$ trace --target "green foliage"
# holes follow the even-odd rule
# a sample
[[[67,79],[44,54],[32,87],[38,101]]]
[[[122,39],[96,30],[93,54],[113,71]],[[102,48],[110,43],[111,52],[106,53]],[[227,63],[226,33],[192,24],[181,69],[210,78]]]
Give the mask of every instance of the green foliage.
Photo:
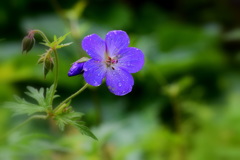
[[[25,94],[34,99],[37,103],[37,104],[29,102],[24,99],[17,96],[15,96],[15,102],[9,102],[5,103],[5,106],[9,108],[17,115],[22,114],[26,114],[30,115],[41,112],[41,113],[43,112],[48,113],[49,109],[51,109],[52,108],[51,103],[51,98],[50,98],[53,93],[53,92],[56,93],[53,90],[53,86],[44,90],[44,88],[41,88],[38,90],[32,87],[28,86],[28,88],[27,86],[28,92],[25,92]],[[54,95],[54,98],[58,97],[58,95]]]
[[[80,132],[84,135],[86,135],[96,140],[99,140],[97,138],[90,130],[87,126],[85,126],[83,122],[77,122],[79,123],[75,123],[74,126],[79,129]]]
[[[30,91],[29,92],[25,92],[25,94],[37,101],[39,106],[43,106],[45,108],[49,108],[53,107],[51,105],[52,101],[51,99],[51,95],[54,95],[53,99],[54,98],[60,97],[58,96],[60,95],[55,95],[55,92],[53,88],[54,86],[52,85],[51,87],[46,89],[46,93],[44,92],[44,88],[41,88],[38,90],[32,87],[29,86],[26,88]]]
[[[44,113],[51,116],[50,118],[56,119],[56,123],[62,132],[67,124],[75,127],[79,129],[80,132],[84,135],[86,135],[96,140],[97,140],[96,136],[90,131],[88,127],[85,126],[83,122],[79,121],[83,115],[83,113],[73,111],[72,107],[68,105],[70,105],[71,101],[59,107],[59,109],[55,111],[53,111],[52,102],[51,96],[54,95],[52,99],[59,97],[58,95],[55,95],[54,86],[52,85],[51,87],[44,90],[44,88],[41,88],[38,90],[34,88],[29,86],[27,87],[28,91],[29,92],[25,92],[25,94],[34,99],[37,103],[37,104],[29,102],[17,96],[15,96],[15,102],[9,102],[5,103],[5,107],[6,107],[12,110],[15,114],[16,115],[24,114],[31,115],[37,113]]]
[[[56,124],[59,126],[60,130],[62,130],[63,131],[65,126],[67,125],[71,125],[79,129],[82,134],[85,135],[86,135],[96,140],[97,140],[96,136],[90,131],[88,127],[85,126],[83,122],[79,121],[79,120],[83,115],[83,113],[73,111],[71,106],[67,106],[63,111],[63,112],[55,116],[54,119],[56,120]]]
[[[42,112],[46,112],[46,108],[42,106],[38,105],[28,102],[25,100],[17,96],[15,96],[15,98],[16,102],[8,102],[4,105],[9,108],[13,111],[15,115],[26,114],[31,115],[35,113]]]
[[[45,39],[43,44],[42,42],[42,44],[50,48],[55,49],[60,49],[60,48],[68,46],[72,44],[72,42],[61,44],[60,43],[66,39],[66,38],[70,33],[71,32],[68,33],[63,36],[60,36],[58,39],[56,35],[54,37],[54,41],[52,42],[47,42]]]

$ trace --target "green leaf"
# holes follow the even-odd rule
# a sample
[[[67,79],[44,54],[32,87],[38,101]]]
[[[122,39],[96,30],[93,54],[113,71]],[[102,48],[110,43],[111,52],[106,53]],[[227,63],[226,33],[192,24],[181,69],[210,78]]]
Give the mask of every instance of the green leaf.
[[[3,105],[8,108],[9,108],[13,111],[15,115],[26,114],[31,115],[38,112],[45,112],[46,110],[46,108],[45,107],[30,103],[25,100],[20,98],[21,97],[15,96],[16,102],[8,102]]]
[[[67,36],[71,33],[69,32],[63,36],[60,37],[55,40],[55,43],[56,41],[58,45],[59,44],[66,39],[66,35]]]
[[[58,36],[54,35],[54,41],[57,41],[57,37]]]
[[[51,107],[51,95],[54,94],[55,94],[56,91],[53,91],[54,87],[53,84],[51,87],[46,89],[46,97],[44,93],[45,93],[44,88],[41,88],[38,90],[32,87],[28,86],[27,88],[29,91],[30,92],[25,92],[25,94],[26,94],[30,97],[31,97],[37,101],[40,106],[47,108]],[[54,95],[54,97],[53,98],[59,97],[58,95]]]
[[[56,47],[57,49],[71,45],[73,42],[68,42],[70,43],[61,44]]]
[[[53,95],[53,91],[55,93],[53,85],[51,87],[46,89],[46,97],[44,88],[41,88],[38,90],[34,88],[29,86],[27,87],[28,91],[29,92],[25,92],[25,94],[34,99],[37,103],[37,104],[32,103],[28,102],[24,99],[21,98],[17,96],[15,96],[15,102],[8,102],[3,105],[8,108],[9,108],[13,111],[15,115],[24,114],[32,115],[33,114],[39,112],[45,112],[47,113],[49,109],[49,108],[53,107],[51,105],[51,96]],[[54,98],[58,97],[58,95],[54,95],[53,99]]]
[[[86,135],[96,140],[98,140],[96,136],[91,132],[89,128],[84,125],[82,124],[84,123],[82,123],[75,124],[75,127],[77,127],[83,135]]]
[[[56,116],[55,117],[56,123],[59,127],[61,131],[62,130],[63,131],[66,125],[71,125],[79,129],[82,134],[85,135],[86,135],[96,140],[97,140],[96,136],[91,132],[89,128],[84,125],[82,121],[81,123],[79,120],[83,115],[82,113],[78,112],[74,112],[70,106],[67,110]]]
[[[39,43],[48,47],[50,47],[51,43],[50,43],[45,40],[42,40],[44,41]]]
[[[47,105],[45,101],[44,93],[44,89],[42,88],[41,88],[38,90],[32,87],[28,86],[27,88],[29,91],[30,92],[25,92],[25,94],[29,96],[30,97],[31,97],[37,101],[40,106],[48,107],[47,106]]]
[[[66,111],[67,112],[64,112],[56,116],[55,117],[56,122],[60,129],[61,130],[63,131],[65,126],[66,125],[76,125],[74,124],[78,122],[75,122],[83,116],[83,114],[79,112],[75,112],[71,111],[70,112]]]
[[[46,93],[45,100],[48,105],[52,104],[51,103],[51,95],[53,95],[54,93],[53,99],[58,98],[56,97],[61,97],[59,95],[55,95],[56,91],[55,89],[54,91],[54,85],[50,86],[52,87],[46,89]]]
[[[48,47],[58,49],[63,47],[68,46],[73,43],[71,42],[63,44],[59,44],[62,42],[66,39],[66,35],[67,37],[70,33],[70,32],[66,34],[62,36],[61,35],[58,39],[56,35],[54,35],[54,41],[50,43],[49,43],[45,41],[42,43],[40,43]]]

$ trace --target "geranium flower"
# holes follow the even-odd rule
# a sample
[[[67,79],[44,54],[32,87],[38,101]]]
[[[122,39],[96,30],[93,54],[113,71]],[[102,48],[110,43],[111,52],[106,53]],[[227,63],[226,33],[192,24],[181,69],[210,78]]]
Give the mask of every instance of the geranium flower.
[[[119,30],[115,30],[107,33],[105,39],[106,40],[101,39],[97,34],[92,34],[85,37],[82,42],[82,47],[87,53],[91,58],[91,59],[84,63],[83,69],[84,71],[83,75],[86,82],[93,86],[97,86],[101,85],[104,78],[106,79],[106,83],[109,89],[113,94],[121,96],[131,92],[134,82],[132,75],[129,73],[135,73],[141,70],[144,64],[144,55],[140,49],[132,47],[128,47],[130,42],[129,38],[126,32]]]

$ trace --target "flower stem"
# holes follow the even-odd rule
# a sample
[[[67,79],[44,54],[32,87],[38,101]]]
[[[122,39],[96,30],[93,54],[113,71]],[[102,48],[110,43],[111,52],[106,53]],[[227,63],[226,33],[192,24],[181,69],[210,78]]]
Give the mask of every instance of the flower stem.
[[[54,110],[54,112],[58,111],[61,106],[63,106],[63,104],[67,103],[67,102],[79,94],[86,89],[89,85],[87,82],[85,85],[76,92],[67,98],[58,105]]]
[[[50,42],[46,36],[42,31],[38,30],[33,30],[29,32],[37,33],[42,36],[42,37],[47,43],[51,43]]]
[[[57,52],[55,48],[49,48],[52,49],[53,52],[55,57],[55,70],[54,81],[53,85],[54,85],[53,91],[51,97],[51,105],[53,102],[53,100],[55,92],[57,87],[58,79],[58,66],[59,68],[58,61],[58,56]],[[33,30],[29,32],[38,33],[40,35],[41,35],[45,42],[50,44],[50,42],[47,37],[42,31],[38,30]]]
[[[45,119],[48,117],[45,115],[34,115],[30,117],[23,122],[21,123],[17,126],[11,130],[11,132],[23,126],[30,121],[34,119]]]
[[[55,58],[55,70],[54,81],[53,86],[54,84],[53,91],[51,97],[51,105],[53,102],[53,100],[55,92],[57,87],[58,81],[58,66],[59,68],[58,61],[58,55],[56,49],[53,49],[53,51]]]
[[[6,133],[8,134],[6,134],[0,138],[1,139],[5,138],[7,136],[16,130],[17,130],[29,122],[34,119],[47,119],[47,116],[45,115],[34,115],[30,117],[15,127],[11,129],[11,130]]]

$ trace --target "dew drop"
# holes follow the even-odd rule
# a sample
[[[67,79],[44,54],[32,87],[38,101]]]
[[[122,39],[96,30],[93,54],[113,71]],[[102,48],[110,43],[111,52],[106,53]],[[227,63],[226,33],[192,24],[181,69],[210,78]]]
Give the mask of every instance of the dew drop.
[[[118,83],[118,86],[121,87],[122,85],[122,83]]]
[[[97,81],[94,81],[94,85],[97,86],[98,86],[98,85]]]

